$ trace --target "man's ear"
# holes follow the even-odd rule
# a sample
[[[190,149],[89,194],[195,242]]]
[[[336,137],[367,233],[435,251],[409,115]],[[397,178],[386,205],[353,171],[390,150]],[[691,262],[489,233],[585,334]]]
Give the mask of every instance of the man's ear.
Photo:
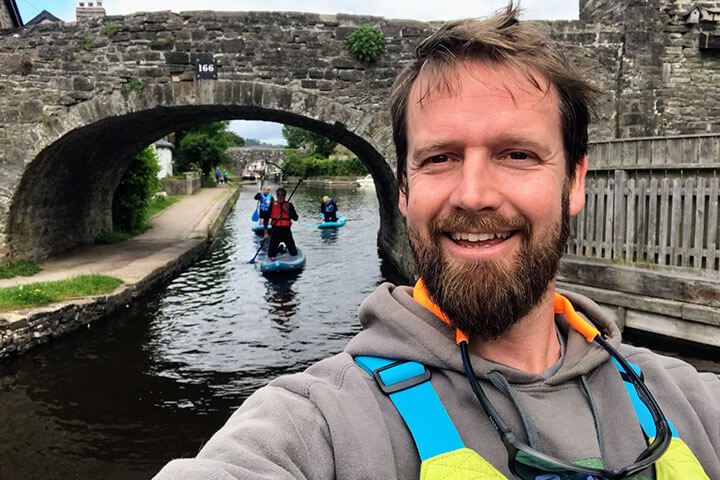
[[[570,186],[569,199],[569,214],[572,216],[576,216],[584,208],[585,202],[585,182],[588,166],[588,156],[584,155],[576,165],[575,170],[575,174]]]
[[[399,202],[398,206],[400,211],[403,216],[407,216],[407,185],[403,187],[401,185],[399,192]]]

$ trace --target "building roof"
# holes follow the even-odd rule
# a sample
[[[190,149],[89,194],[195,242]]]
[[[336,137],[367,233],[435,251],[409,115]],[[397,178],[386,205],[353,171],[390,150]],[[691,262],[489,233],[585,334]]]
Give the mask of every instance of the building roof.
[[[25,24],[25,26],[37,25],[38,24],[50,22],[61,22],[62,20],[56,17],[45,9],[36,16]]]
[[[2,0],[5,5],[7,11],[13,23],[13,28],[17,28],[23,26],[22,20],[18,9],[15,0]]]
[[[156,147],[162,147],[167,148],[174,149],[174,145],[166,140],[164,139],[160,139],[154,142],[154,143]]]

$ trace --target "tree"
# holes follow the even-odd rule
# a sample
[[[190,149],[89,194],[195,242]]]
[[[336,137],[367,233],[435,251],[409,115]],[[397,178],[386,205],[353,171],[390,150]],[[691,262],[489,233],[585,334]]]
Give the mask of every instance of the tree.
[[[152,146],[148,146],[137,154],[124,174],[114,194],[112,206],[113,230],[131,233],[140,233],[145,227],[145,223],[148,207],[154,193],[159,190],[159,181],[157,177],[159,170],[155,150]]]
[[[231,142],[232,142],[232,146],[238,147],[242,147],[246,145],[245,139],[234,132],[231,131],[227,131],[228,136]]]
[[[290,148],[301,148],[307,145],[313,147],[313,153],[326,158],[333,152],[338,143],[322,135],[312,132],[307,131],[301,128],[288,125],[284,125],[282,133]]]
[[[176,132],[175,167],[178,172],[191,170],[195,164],[201,169],[204,175],[209,175],[215,166],[228,164],[229,160],[226,151],[229,147],[244,145],[243,139],[233,132],[227,130],[229,124],[228,120],[204,124],[188,129]]]

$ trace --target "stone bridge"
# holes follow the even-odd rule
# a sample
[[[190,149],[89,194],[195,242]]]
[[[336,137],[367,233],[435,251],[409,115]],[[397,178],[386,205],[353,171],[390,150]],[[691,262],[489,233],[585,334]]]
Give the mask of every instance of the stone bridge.
[[[273,121],[297,126],[329,136],[355,153],[368,167],[376,180],[381,224],[377,244],[400,273],[409,276],[412,269],[402,219],[397,209],[397,192],[387,99],[396,72],[411,58],[413,47],[437,24],[357,16],[287,13],[157,12],[104,18],[78,24],[45,24],[0,34],[0,257],[41,258],[90,242],[100,233],[111,229],[112,194],[135,152],[167,133],[208,121],[238,119]],[[683,20],[683,13],[673,0],[626,1],[581,0],[581,21],[545,22],[554,34],[591,68],[596,82],[607,91],[592,131],[596,139],[709,131],[719,127],[717,89],[709,90],[720,74],[717,57],[702,57],[696,44],[702,29]],[[343,40],[363,22],[379,27],[386,37],[387,51],[376,64],[364,65],[351,58]],[[220,67],[217,80],[195,80],[195,61],[212,57]],[[697,68],[694,84],[683,80],[684,72]]]

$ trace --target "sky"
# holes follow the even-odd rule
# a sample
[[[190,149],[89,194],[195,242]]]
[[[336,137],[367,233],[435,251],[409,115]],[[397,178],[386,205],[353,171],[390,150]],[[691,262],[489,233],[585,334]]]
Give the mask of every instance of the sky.
[[[331,14],[341,13],[371,15],[397,19],[434,20],[446,20],[469,17],[480,17],[488,15],[507,4],[507,0],[463,0],[443,1],[389,0],[299,0],[206,0],[201,3],[195,0],[103,0],[103,5],[108,15],[120,15],[143,11],[171,10],[176,12],[198,10],[241,11],[298,11]],[[524,11],[523,18],[548,20],[577,19],[579,0],[520,0]],[[65,21],[74,21],[77,1],[65,0],[16,0],[23,21],[27,22],[44,9]],[[252,138],[272,144],[282,144],[281,125],[267,122],[233,121],[230,128],[244,138]]]

